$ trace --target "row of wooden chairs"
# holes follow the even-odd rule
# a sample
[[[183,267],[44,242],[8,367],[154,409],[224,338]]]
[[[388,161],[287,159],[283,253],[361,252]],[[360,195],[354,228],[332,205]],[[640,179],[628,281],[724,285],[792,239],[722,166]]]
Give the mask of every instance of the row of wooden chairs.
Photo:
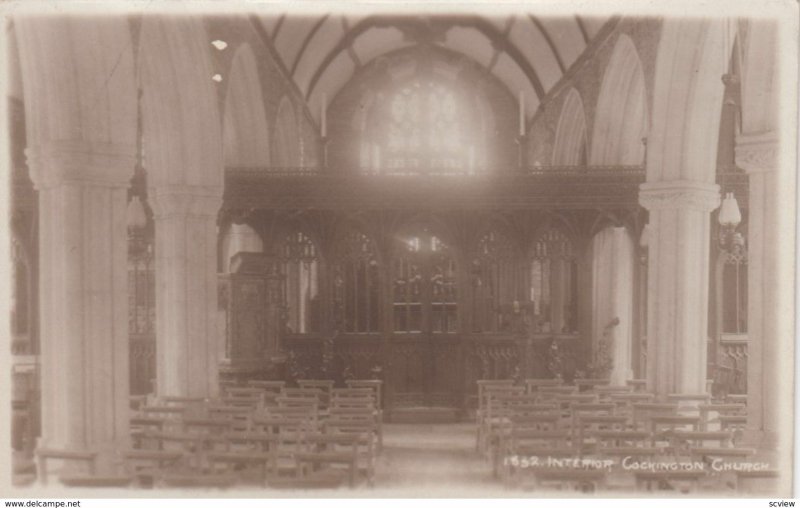
[[[538,487],[571,485],[581,489],[609,488],[608,478],[626,478],[642,489],[670,486],[684,490],[700,486],[704,480],[711,478],[711,485],[720,486],[720,474],[709,474],[708,464],[748,460],[756,451],[740,446],[737,440],[746,422],[746,405],[739,400],[713,400],[704,394],[667,396],[665,402],[654,402],[654,395],[644,392],[637,381],[624,387],[616,387],[594,380],[565,385],[556,380],[527,380],[518,386],[511,381],[492,381],[478,382],[479,404],[477,415],[477,449],[492,461],[494,471],[509,485],[518,484],[521,478],[532,478]],[[635,466],[642,461],[667,460],[675,464],[702,464],[693,471],[654,471],[635,467],[625,468],[620,465],[624,459]],[[740,477],[758,475],[774,477],[777,473],[770,471],[732,471],[726,476],[734,476],[734,485]]]
[[[39,476],[43,482],[47,482],[48,462],[58,461],[63,466],[60,481],[66,485],[87,486],[136,486],[224,488],[243,483],[273,487],[334,487],[346,484],[353,486],[362,481],[373,484],[375,459],[382,442],[382,414],[380,408],[380,382],[351,383],[347,388],[335,388],[332,382],[309,380],[297,387],[287,387],[283,382],[263,381],[224,387],[219,398],[211,400],[189,397],[133,398],[131,423],[132,449],[119,450],[116,467],[98,472],[97,453],[88,451],[39,450]]]

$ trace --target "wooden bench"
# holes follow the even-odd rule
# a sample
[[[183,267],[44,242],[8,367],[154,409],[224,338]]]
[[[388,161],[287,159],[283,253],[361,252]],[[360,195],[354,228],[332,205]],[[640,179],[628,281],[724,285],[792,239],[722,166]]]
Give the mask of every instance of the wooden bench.
[[[43,484],[47,484],[48,476],[48,470],[47,466],[49,460],[59,460],[65,462],[75,462],[87,466],[87,472],[90,476],[95,474],[95,464],[97,453],[92,451],[69,450],[47,449],[38,449],[35,453],[37,460],[37,468],[40,480]]]

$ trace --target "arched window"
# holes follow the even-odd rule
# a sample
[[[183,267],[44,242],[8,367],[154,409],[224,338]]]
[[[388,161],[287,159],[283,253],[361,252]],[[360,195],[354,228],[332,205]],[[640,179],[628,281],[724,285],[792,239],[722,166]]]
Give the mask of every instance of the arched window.
[[[373,242],[364,233],[354,232],[347,235],[343,243],[334,279],[335,305],[335,315],[338,330],[349,333],[367,333],[380,331],[380,284],[379,267]]]
[[[393,263],[394,285],[394,331],[412,333],[419,332],[433,332],[444,333],[455,332],[457,327],[456,264],[450,255],[448,246],[439,238],[426,232],[416,235],[410,235],[403,238]]]
[[[530,282],[530,298],[533,303],[533,326],[535,331],[546,333],[574,333],[577,329],[577,264],[572,244],[568,237],[558,229],[551,228],[538,238],[534,245],[531,257]]]
[[[517,271],[517,265],[512,245],[505,236],[494,232],[490,232],[481,237],[476,255],[472,261],[471,272],[470,276],[473,296],[472,309],[472,332],[493,332],[510,330],[509,313],[503,311],[502,306],[512,305],[513,301],[518,300],[517,287],[519,279]]]
[[[480,146],[475,135],[475,113],[461,91],[434,79],[418,78],[392,90],[387,94],[380,94],[371,123],[372,127],[362,147],[362,164],[368,165],[367,170],[387,174],[401,175],[408,174],[462,174],[474,172],[477,165],[476,147]]]
[[[319,331],[320,320],[319,261],[316,247],[309,237],[301,232],[293,232],[286,237],[281,248],[282,280],[283,284],[282,293],[286,316],[286,325],[288,333],[306,333]]]

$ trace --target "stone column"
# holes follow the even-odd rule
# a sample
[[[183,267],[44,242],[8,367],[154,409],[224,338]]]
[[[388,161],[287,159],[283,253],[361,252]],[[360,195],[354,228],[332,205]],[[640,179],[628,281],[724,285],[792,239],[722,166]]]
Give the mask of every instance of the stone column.
[[[710,212],[719,206],[719,185],[685,180],[643,183],[640,188],[640,204],[649,211],[650,234],[648,274],[647,373],[648,389],[661,398],[670,393],[706,393],[707,324],[708,314],[710,225]]]
[[[156,348],[157,396],[215,397],[218,392],[219,349],[217,327],[217,216],[222,203],[222,188],[209,186],[166,185],[151,188],[148,195],[154,211],[156,238],[155,251],[156,289]]]
[[[783,371],[778,365],[781,354],[793,356],[793,352],[781,353],[778,326],[781,310],[779,293],[781,284],[788,284],[780,280],[780,241],[795,238],[791,234],[782,239],[779,220],[777,156],[778,144],[775,134],[769,133],[764,135],[744,136],[737,139],[736,154],[736,165],[746,170],[749,176],[748,231],[747,243],[748,271],[748,358],[747,375],[748,397],[748,435],[753,444],[775,446],[778,431],[780,399],[779,375],[787,375],[790,371]]]
[[[126,445],[129,438],[129,379],[128,346],[126,189],[134,167],[133,146],[61,141],[44,143],[28,148],[27,155],[32,178],[39,192],[39,221],[42,431],[40,448],[93,450],[99,452],[99,464],[102,468],[112,456],[113,450]]]

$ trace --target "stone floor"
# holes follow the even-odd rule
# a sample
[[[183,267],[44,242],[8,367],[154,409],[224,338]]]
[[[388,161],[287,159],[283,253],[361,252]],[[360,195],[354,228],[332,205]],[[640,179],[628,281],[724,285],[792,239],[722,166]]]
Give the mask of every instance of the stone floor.
[[[470,497],[485,495],[490,491],[495,495],[504,495],[504,491],[492,475],[490,464],[475,452],[475,425],[470,423],[450,424],[384,424],[384,450],[377,462],[374,495],[380,495],[384,491],[401,493],[405,496]]]

